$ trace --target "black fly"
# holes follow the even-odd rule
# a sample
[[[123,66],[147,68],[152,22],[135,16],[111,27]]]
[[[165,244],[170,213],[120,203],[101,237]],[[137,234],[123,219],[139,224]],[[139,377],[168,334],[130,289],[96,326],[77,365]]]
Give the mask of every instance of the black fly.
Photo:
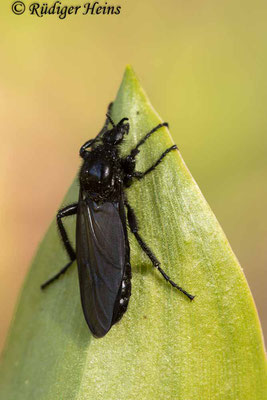
[[[77,259],[82,307],[86,321],[93,335],[98,338],[103,337],[115,323],[119,321],[126,311],[131,294],[131,279],[130,250],[127,232],[125,206],[127,210],[127,217],[130,229],[135,236],[140,246],[150,259],[153,265],[171,285],[179,290],[192,300],[194,297],[176,284],[169,277],[162,269],[158,260],[151,250],[138,233],[138,227],[135,214],[126,197],[125,188],[130,186],[135,179],[140,180],[155,169],[167,154],[171,151],[177,149],[176,144],[168,148],[152,166],[144,172],[135,171],[135,159],[139,151],[139,147],[155,132],[162,127],[169,124],[163,123],[158,125],[144,136],[127,157],[120,157],[119,147],[129,130],[128,118],[123,118],[116,126],[108,113],[104,127],[95,138],[88,141],[81,147],[80,152],[83,162],[79,175],[80,191],[78,203],[72,204],[58,211],[57,222],[63,243],[70,259],[69,263],[57,274],[41,286],[43,289],[62,275],[68,269],[75,259]],[[76,254],[69,240],[62,221],[63,218],[77,213],[76,234]],[[110,123],[112,128],[108,129]],[[92,151],[87,151],[90,147]]]

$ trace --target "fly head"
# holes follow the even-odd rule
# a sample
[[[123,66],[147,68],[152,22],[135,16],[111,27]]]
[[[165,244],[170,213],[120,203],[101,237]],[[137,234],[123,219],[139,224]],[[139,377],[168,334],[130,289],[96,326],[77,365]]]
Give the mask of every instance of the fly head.
[[[129,127],[130,129],[129,123],[128,123],[124,121],[128,121],[128,118],[123,118],[116,126],[113,122],[111,118],[107,115],[107,116],[110,120],[113,126],[113,128],[105,132],[102,138],[103,142],[103,144],[111,145],[115,146],[121,143],[124,137],[124,135],[129,133]]]

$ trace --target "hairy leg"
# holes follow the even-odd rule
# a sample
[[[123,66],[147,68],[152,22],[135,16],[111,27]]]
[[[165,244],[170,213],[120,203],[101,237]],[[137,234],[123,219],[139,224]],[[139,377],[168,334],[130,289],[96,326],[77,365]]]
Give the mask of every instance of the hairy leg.
[[[193,300],[195,296],[194,296],[190,294],[185,290],[179,286],[173,281],[170,278],[160,266],[161,264],[149,247],[144,241],[141,237],[138,232],[138,228],[137,221],[134,211],[127,201],[125,199],[125,205],[127,208],[128,213],[127,214],[129,225],[132,232],[135,236],[139,244],[143,251],[144,251],[151,261],[153,265],[161,274],[167,282],[187,296],[190,300]]]
[[[58,211],[57,217],[57,221],[58,227],[61,237],[63,244],[69,256],[70,260],[70,262],[55,275],[43,284],[41,286],[42,290],[43,289],[53,282],[66,272],[76,258],[76,255],[68,237],[66,230],[63,224],[62,219],[68,216],[75,215],[77,212],[77,208],[78,204],[74,203]]]
[[[137,178],[139,180],[141,179],[149,173],[153,171],[162,161],[164,158],[170,151],[178,149],[176,145],[174,145],[167,149],[166,149],[156,162],[149,168],[145,171],[144,172],[134,171],[133,173],[133,177]]]

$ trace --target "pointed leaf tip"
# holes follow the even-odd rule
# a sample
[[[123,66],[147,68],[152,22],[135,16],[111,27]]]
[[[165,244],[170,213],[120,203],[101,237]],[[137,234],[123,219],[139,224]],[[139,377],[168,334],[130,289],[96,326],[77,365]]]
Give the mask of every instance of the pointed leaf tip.
[[[260,327],[252,297],[241,269],[218,223],[186,167],[179,153],[175,151],[168,154],[160,165],[150,174],[127,190],[127,196],[138,217],[140,234],[162,263],[162,267],[171,278],[190,293],[196,296],[193,302],[188,301],[184,295],[170,286],[153,267],[130,233],[132,280],[132,295],[127,312],[103,339],[95,339],[90,335],[82,313],[75,264],[67,273],[44,292],[40,292],[39,285],[65,265],[67,258],[59,239],[54,220],[37,252],[22,292],[1,364],[0,383],[0,398],[7,400],[51,400],[60,399],[83,400],[153,399],[180,400],[198,399],[205,400],[263,400],[266,396],[266,364]],[[161,121],[148,99],[131,67],[127,66],[112,112],[115,121],[129,116],[131,129],[121,150],[126,155],[141,138]],[[140,149],[137,162],[137,171],[144,171],[152,165],[166,149],[173,144],[166,128],[162,128],[152,135]],[[78,200],[78,183],[74,182],[64,200],[64,205]],[[68,229],[74,239],[75,219],[69,219]]]

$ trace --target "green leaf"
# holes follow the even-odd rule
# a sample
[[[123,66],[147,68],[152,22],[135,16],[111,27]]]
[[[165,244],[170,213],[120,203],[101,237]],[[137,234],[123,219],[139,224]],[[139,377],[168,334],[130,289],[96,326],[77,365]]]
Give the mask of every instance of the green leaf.
[[[88,400],[147,400],[162,399],[197,400],[202,399],[263,400],[266,396],[266,366],[261,331],[254,303],[243,273],[217,221],[184,163],[178,151],[172,151],[157,168],[142,181],[134,183],[127,191],[129,201],[136,211],[140,228],[140,233],[162,263],[164,269],[174,281],[196,296],[193,302],[167,284],[138,246],[134,237],[130,234],[132,272],[132,295],[128,310],[119,323],[102,339],[95,339],[90,334],[83,316],[80,301],[76,265],[55,283],[42,292],[39,286],[66,264],[67,257],[61,245],[54,221],[40,246],[22,292],[2,360],[0,398],[4,400],[63,400],[67,399]],[[121,150],[125,155],[141,137],[161,121],[149,102],[132,70],[128,66],[111,113],[116,123],[125,116],[130,118],[131,130]],[[138,158],[137,169],[141,171],[150,166],[172,142],[167,128],[161,128],[142,147]],[[78,186],[75,180],[64,200],[64,204],[78,200]],[[70,218],[68,229],[74,238],[75,218]]]

